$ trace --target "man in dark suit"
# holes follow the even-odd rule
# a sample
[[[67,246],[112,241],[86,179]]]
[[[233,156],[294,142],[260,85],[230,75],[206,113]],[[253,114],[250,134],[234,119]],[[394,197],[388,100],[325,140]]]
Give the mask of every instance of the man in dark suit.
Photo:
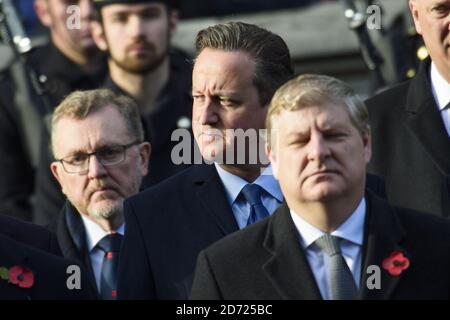
[[[392,204],[423,211],[446,217],[450,216],[450,56],[448,45],[450,38],[448,23],[450,1],[410,0],[409,4],[414,20],[417,32],[422,35],[430,57],[422,62],[417,74],[413,79],[386,91],[372,98],[367,101],[373,135],[373,155],[369,167],[369,171],[385,177],[388,197]]]
[[[70,289],[69,285],[76,285],[76,280],[72,281],[68,278],[72,275],[76,276],[73,267],[69,268],[71,266],[79,266],[74,263],[22,244],[0,234],[0,266],[1,270],[0,285],[0,300],[74,300],[95,299],[95,294],[84,272],[80,267],[79,277],[80,287]]]
[[[152,143],[152,155],[149,164],[153,171],[143,179],[142,189],[155,184],[185,169],[187,165],[172,163],[170,153],[177,142],[171,140],[172,132],[178,128],[191,128],[192,107],[191,87],[192,65],[186,55],[170,46],[170,40],[177,26],[177,11],[170,0],[97,0],[93,2],[100,20],[93,24],[93,35],[97,44],[108,56],[109,74],[102,86],[116,93],[130,97],[137,103],[143,121],[145,139]],[[37,175],[36,188],[36,201],[35,222],[44,224],[56,217],[64,203],[64,198],[48,166],[53,160],[51,154],[43,152]],[[43,142],[48,144],[49,136],[43,136]],[[120,24],[117,17],[121,17]]]
[[[27,245],[50,253],[56,255],[61,256],[61,251],[59,247],[57,239],[54,233],[51,232],[43,227],[39,226],[8,216],[0,215],[0,233],[16,241]]]
[[[281,203],[283,199],[279,186],[271,173],[271,166],[258,156],[263,150],[260,145],[259,130],[264,128],[264,121],[269,101],[274,91],[292,76],[288,48],[280,37],[258,27],[242,23],[229,23],[212,27],[199,32],[196,42],[198,54],[193,73],[193,131],[202,156],[211,164],[198,164],[151,189],[129,199],[125,204],[127,231],[125,235],[121,266],[119,272],[119,297],[127,299],[185,299],[189,296],[196,259],[199,251],[228,234],[243,228],[265,215],[271,214]],[[239,129],[246,130],[253,142],[249,144],[240,144],[226,134]],[[260,193],[256,197],[259,204],[250,202],[247,191],[255,188]],[[236,156],[241,157],[240,162],[226,156],[229,150],[237,150]],[[373,176],[372,184],[382,192],[384,186]],[[258,161],[250,161],[255,154]],[[260,209],[253,210],[254,205]]]
[[[119,298],[130,299],[188,299],[190,291],[196,258],[200,250],[228,234],[246,226],[264,215],[268,215],[281,204],[282,196],[278,185],[270,173],[270,165],[258,156],[259,130],[264,128],[264,121],[269,101],[274,91],[292,76],[289,50],[284,41],[277,35],[253,25],[242,23],[228,23],[214,26],[200,31],[196,38],[197,56],[193,73],[193,132],[202,156],[209,164],[198,164],[126,201],[126,231],[119,270]],[[235,129],[246,130],[254,139],[252,143],[239,144],[232,134]],[[256,192],[257,210],[253,210],[243,191],[246,186]],[[236,156],[244,156],[239,163]],[[233,147],[238,153],[230,153]]]
[[[347,85],[331,77],[316,75],[303,75],[287,83],[276,92],[270,106],[266,123],[269,133],[267,152],[287,202],[271,217],[225,238],[201,252],[199,256],[191,295],[193,299],[374,299],[450,299],[450,223],[444,219],[404,209],[395,208],[365,189],[366,165],[371,157],[371,136],[366,107]]]
[[[142,124],[137,106],[130,98],[117,95],[106,89],[73,92],[55,110],[52,121],[52,147],[56,159],[51,165],[51,169],[68,200],[59,217],[56,227],[56,232],[63,257],[73,259],[83,264],[88,273],[93,285],[98,291],[103,299],[116,299],[117,268],[122,237],[125,229],[123,213],[123,203],[125,198],[138,193],[142,179],[147,173],[150,144],[144,141]]]

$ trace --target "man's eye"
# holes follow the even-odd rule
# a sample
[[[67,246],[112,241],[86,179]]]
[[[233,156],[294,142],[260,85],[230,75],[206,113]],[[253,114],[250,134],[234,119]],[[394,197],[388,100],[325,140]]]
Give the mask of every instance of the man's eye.
[[[288,141],[288,145],[294,147],[304,146],[308,141],[308,139],[295,139],[297,140],[293,140],[289,142]]]
[[[194,102],[203,102],[205,99],[206,98],[202,95],[193,95],[193,98]]]
[[[103,159],[107,160],[116,158],[116,157],[122,153],[121,149],[117,148],[107,148],[109,149],[104,149],[97,152],[98,156]]]
[[[83,164],[86,160],[87,156],[83,154],[79,154],[81,155],[75,155],[70,157],[64,160],[68,163],[72,165],[78,165]]]
[[[341,133],[330,133],[326,135],[327,138],[332,139],[340,139],[344,137],[345,135]]]
[[[125,23],[127,21],[128,17],[127,15],[116,15],[111,18],[112,22]]]
[[[436,15],[439,17],[441,17],[445,16],[449,13],[450,9],[450,6],[440,5],[433,7],[431,11]]]
[[[228,107],[226,106],[231,107],[237,106],[237,102],[232,100],[226,99],[222,99],[220,100],[222,105]]]

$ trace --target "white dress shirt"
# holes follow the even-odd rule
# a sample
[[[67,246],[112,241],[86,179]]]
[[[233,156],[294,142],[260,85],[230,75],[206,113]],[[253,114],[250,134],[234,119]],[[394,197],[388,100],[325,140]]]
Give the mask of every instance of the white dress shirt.
[[[434,63],[431,63],[431,80],[433,95],[437,104],[446,129],[450,138],[450,107],[446,107],[450,104],[450,83],[446,81],[439,72],[436,67]]]
[[[360,202],[357,208],[349,218],[336,230],[330,234],[342,239],[340,242],[342,254],[354,278],[357,288],[359,288],[361,274],[362,254],[362,250],[364,230],[364,224],[366,212],[366,203],[364,197]],[[325,234],[325,233],[307,222],[297,214],[291,210],[291,215],[300,237],[300,245],[305,251],[306,257],[310,266],[323,299],[327,300],[331,300],[331,294],[328,282],[328,255],[318,248],[314,243],[319,238]]]
[[[95,278],[98,290],[100,290],[101,270],[104,257],[104,252],[100,249],[96,247],[99,241],[109,233],[105,231],[97,224],[85,216],[81,215],[86,232],[86,240],[87,248],[89,252],[91,263]],[[124,235],[125,225],[123,224],[118,228],[117,233]]]
[[[216,163],[214,163],[216,167],[219,176],[225,188],[227,198],[230,204],[237,223],[240,229],[246,228],[250,212],[250,206],[243,196],[239,196],[242,190],[249,182],[237,176],[230,173],[222,168]],[[262,203],[268,211],[270,215],[280,206],[283,200],[283,196],[278,182],[274,177],[272,173],[272,168],[270,164],[253,183],[259,185],[265,192],[262,193]]]

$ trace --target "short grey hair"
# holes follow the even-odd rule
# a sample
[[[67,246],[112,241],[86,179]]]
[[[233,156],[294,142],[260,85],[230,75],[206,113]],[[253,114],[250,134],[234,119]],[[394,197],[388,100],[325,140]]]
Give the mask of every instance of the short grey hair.
[[[265,105],[269,103],[272,96],[279,87],[293,76],[290,53],[285,41],[279,36],[269,31],[254,25],[241,22],[231,22],[223,24],[218,24],[204,29],[198,32],[195,41],[197,56],[206,48],[222,50],[227,52],[240,51],[247,53],[255,63],[255,73],[253,82],[257,89],[259,94],[261,104]]]
[[[51,124],[52,129],[51,134],[52,146],[53,146],[55,130],[56,125],[60,119],[65,118],[80,119],[85,119],[90,113],[108,106],[115,108],[122,116],[124,120],[130,136],[140,142],[144,140],[144,132],[140,114],[137,104],[130,98],[126,96],[117,94],[108,89],[95,89],[97,90],[76,91],[68,95],[56,108],[53,114]]]
[[[345,107],[349,114],[352,123],[362,136],[364,136],[369,133],[370,129],[368,110],[364,102],[353,90],[349,85],[335,78],[325,75],[305,74],[297,77],[286,83],[277,90],[272,99],[269,108],[266,120],[266,126],[268,134],[267,140],[270,146],[272,142],[271,131],[274,127],[274,124],[282,110],[291,111],[295,111],[307,106],[318,105],[323,105],[326,103],[331,103]]]

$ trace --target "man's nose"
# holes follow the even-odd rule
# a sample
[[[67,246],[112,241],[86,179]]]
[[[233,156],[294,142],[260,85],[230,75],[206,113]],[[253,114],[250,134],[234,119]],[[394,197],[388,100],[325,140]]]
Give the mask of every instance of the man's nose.
[[[97,159],[96,155],[91,155],[89,159],[88,168],[88,178],[92,179],[104,176],[107,174],[107,171],[103,164]]]
[[[330,156],[331,152],[328,144],[325,138],[322,133],[318,132],[312,134],[308,145],[308,156],[310,161],[317,161],[322,162],[327,158]]]
[[[218,117],[216,107],[213,100],[209,98],[206,98],[203,104],[200,108],[201,108],[199,119],[199,123],[202,125],[214,124],[218,121]]]
[[[143,19],[137,16],[132,16],[130,17],[129,17],[127,29],[128,33],[131,37],[139,37],[143,35],[143,31],[144,23]]]

